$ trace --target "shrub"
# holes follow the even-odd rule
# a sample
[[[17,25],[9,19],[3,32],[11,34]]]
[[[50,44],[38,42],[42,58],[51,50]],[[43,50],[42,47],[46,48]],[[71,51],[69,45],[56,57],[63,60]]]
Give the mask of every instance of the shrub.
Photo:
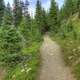
[[[18,57],[18,55],[21,53],[21,49],[22,49],[22,39],[21,36],[19,35],[19,32],[16,29],[15,27],[12,26],[8,26],[6,25],[6,26],[3,25],[2,27],[0,28],[0,57],[2,58],[0,60],[2,59],[2,61],[5,61],[6,64],[6,61],[10,61],[8,62],[10,64],[11,62],[14,62],[15,63],[16,60],[13,60],[13,57],[15,59],[15,56]],[[17,54],[15,55],[15,54]],[[1,56],[2,56],[2,57]],[[11,60],[10,59],[11,59]]]

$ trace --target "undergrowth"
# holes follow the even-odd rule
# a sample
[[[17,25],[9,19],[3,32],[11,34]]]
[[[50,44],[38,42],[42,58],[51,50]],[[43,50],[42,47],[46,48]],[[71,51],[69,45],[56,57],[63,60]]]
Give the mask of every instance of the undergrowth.
[[[27,61],[26,59],[20,63],[19,63],[16,65],[12,67],[8,67],[7,70],[7,74],[5,78],[5,80],[36,80],[36,77],[38,73],[38,70],[40,62],[40,57],[39,50],[41,43],[42,42],[32,42],[31,46],[28,47],[23,49],[22,51],[22,55],[28,56]]]

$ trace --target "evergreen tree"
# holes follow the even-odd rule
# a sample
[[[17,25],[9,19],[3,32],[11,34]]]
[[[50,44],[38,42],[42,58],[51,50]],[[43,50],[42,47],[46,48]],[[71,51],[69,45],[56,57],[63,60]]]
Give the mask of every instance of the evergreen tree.
[[[31,19],[28,8],[29,6],[29,1],[27,0],[25,0],[24,9],[24,16],[26,20],[26,24],[28,29],[30,29],[31,23]]]
[[[4,15],[4,9],[5,7],[4,0],[0,0],[0,26],[2,24],[2,20]]]
[[[40,0],[37,0],[36,9],[35,19],[39,30],[42,34],[48,29],[47,18],[47,14],[44,8],[42,10],[42,8]]]
[[[42,9],[40,0],[37,0],[36,8],[35,19],[38,26],[38,28],[40,31],[41,33],[42,21]]]
[[[47,17],[48,19],[47,13],[43,7],[42,14],[42,25],[41,29],[42,33],[43,33],[49,30],[48,22],[47,21]]]
[[[23,15],[25,18],[30,20],[30,16],[28,8],[29,6],[29,1],[27,0],[25,0],[25,3],[24,1],[20,1],[20,2],[22,9]]]
[[[73,13],[75,13],[77,12],[77,0],[73,0],[73,6],[74,4]]]
[[[24,8],[25,6],[24,1],[21,0],[20,3],[22,10],[22,14],[24,17]]]
[[[29,5],[29,1],[27,0],[25,0],[24,7],[24,15],[25,17],[29,17],[29,13],[28,9]]]
[[[13,9],[14,15],[14,25],[17,27],[20,23],[22,19],[22,7],[19,0],[14,0],[14,11]]]
[[[19,33],[14,26],[8,25],[2,25],[2,27],[0,29],[0,51],[1,49],[0,53],[0,57],[1,55],[0,61],[5,62],[7,64],[9,65],[7,66],[11,66],[17,64],[17,63],[20,59],[19,56],[21,52],[22,48],[22,39]]]
[[[6,8],[5,6],[4,16],[3,20],[4,18],[4,24],[6,25],[10,25],[14,22],[13,21],[12,11],[9,3],[8,3]]]
[[[30,37],[31,33],[31,19],[28,9],[29,4],[28,0],[24,1],[26,2],[22,2],[23,12],[23,17],[22,21],[20,25],[20,29],[21,33],[25,39],[27,43],[28,40],[29,42],[31,35]]]
[[[73,4],[72,0],[65,0],[65,9],[67,16],[66,14],[67,17],[71,15],[73,10]],[[67,11],[66,12],[66,10],[67,10]]]
[[[80,17],[80,0],[77,0],[77,6],[79,14],[79,19]]]
[[[25,40],[28,41],[29,39],[29,34],[28,33],[30,32],[28,28],[27,27],[26,19],[24,18],[23,18],[20,24],[20,28],[19,29]],[[29,27],[31,27],[30,25]]]
[[[64,5],[63,5],[59,12],[59,16],[62,21],[65,19],[66,19],[65,13],[66,14],[65,12]]]
[[[76,11],[77,5],[76,7],[77,1],[75,0],[65,0],[64,4],[63,8],[64,6],[65,16],[67,18],[74,14]]]
[[[57,32],[58,26],[58,7],[55,1],[56,0],[51,0],[51,5],[49,13],[49,22],[50,30],[56,32]]]

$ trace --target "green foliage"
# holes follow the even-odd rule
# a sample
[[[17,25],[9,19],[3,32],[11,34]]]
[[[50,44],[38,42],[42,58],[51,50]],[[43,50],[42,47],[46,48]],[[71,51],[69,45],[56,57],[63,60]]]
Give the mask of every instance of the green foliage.
[[[49,23],[50,29],[51,31],[56,33],[58,29],[58,7],[55,1],[56,0],[51,0],[51,5],[49,13]]]
[[[7,25],[4,25],[0,28],[0,57],[1,57],[0,61],[2,61],[4,63],[8,64],[9,63],[10,64],[10,62],[12,62],[15,63],[16,60],[15,61],[14,60],[12,60],[13,58],[15,58],[15,55],[17,57],[17,55],[21,53],[21,49],[22,49],[22,39],[21,36],[19,35],[19,32],[13,26],[7,26]],[[9,60],[11,59],[12,61]],[[6,61],[8,62],[6,63]],[[12,59],[11,58],[12,58]],[[9,62],[8,61],[9,61]]]
[[[80,0],[77,0],[77,6],[79,14],[79,16],[78,16],[80,19]]]
[[[18,26],[20,23],[22,19],[22,8],[20,4],[20,1],[18,0],[14,0],[14,8],[13,12],[14,16],[14,23],[15,27],[19,27]]]
[[[78,79],[76,80],[79,80],[80,79],[80,63],[74,66],[75,77]]]
[[[6,8],[5,6],[4,16],[3,20],[3,24],[7,25],[11,25],[13,22],[13,18],[11,8],[9,3],[8,3]]]
[[[73,7],[75,6],[73,5],[73,0],[67,0],[65,1],[65,10],[66,12],[65,13],[66,13],[66,17],[68,17],[73,14]],[[67,10],[67,11],[66,10]]]
[[[33,19],[31,22],[29,20],[26,24],[26,19],[24,17],[23,20],[20,25],[20,28],[19,29],[21,33],[26,41],[27,45],[29,44],[33,41],[40,41],[41,39],[41,35],[38,28],[36,27],[38,26]]]
[[[62,24],[59,31],[60,31],[59,34],[62,38],[67,38],[68,37],[69,38],[70,37],[74,39],[75,38],[76,40],[77,35],[76,37],[76,33],[73,25],[71,20],[69,20],[65,25],[64,23],[66,22],[62,23]]]
[[[8,2],[7,7],[5,7],[4,15],[3,19],[3,23],[0,29],[0,65],[5,67],[6,65],[6,71],[7,71],[6,73],[5,80],[24,80],[26,79],[31,80],[35,80],[37,75],[40,61],[40,55],[38,54],[39,52],[40,46],[42,38],[41,32],[38,30],[43,29],[42,26],[45,26],[46,22],[46,14],[45,10],[42,10],[41,13],[41,17],[40,19],[41,23],[39,24],[38,25],[36,19],[31,19],[30,15],[28,11],[28,5],[27,0],[26,1],[23,6],[25,7],[23,9],[21,2],[22,1],[16,0],[14,0],[14,3],[13,12],[10,10],[12,10],[9,3]],[[40,28],[37,26],[41,26]],[[23,20],[22,18],[23,15]],[[43,17],[45,18],[42,18]]]
[[[31,36],[32,42],[36,41],[37,42],[41,42],[42,40],[42,36],[40,31],[39,33],[38,25],[37,25],[35,20],[32,20],[31,25]]]
[[[49,31],[47,29],[49,28],[47,19],[48,19],[47,13],[46,12],[44,8],[43,7],[42,14],[42,22],[41,33],[43,33],[44,34],[46,30]]]
[[[17,65],[12,68],[9,69],[7,73],[8,73],[6,77],[5,76],[5,80],[9,80],[13,79],[18,80],[27,80],[25,79],[32,80],[36,80],[37,72],[38,74],[38,69],[40,61],[38,51],[39,53],[40,44],[42,43],[36,42],[32,42],[32,43],[28,48],[24,48],[22,51],[23,55],[28,55],[32,57],[27,61],[26,59],[24,63],[21,63]]]
[[[4,0],[0,0],[0,26],[2,23],[3,18],[4,14],[4,10],[5,6],[4,4]]]
[[[36,13],[35,17],[38,24],[39,24],[42,17],[42,11],[41,2],[38,0],[37,0],[36,9]]]
[[[36,9],[36,13],[35,17],[37,25],[38,25],[38,28],[41,32],[42,22],[42,9],[40,0],[37,0]]]
[[[77,12],[77,0],[65,0],[64,3],[64,4],[61,9],[60,11],[60,15],[61,19],[64,19],[62,20],[67,19],[72,15]]]
[[[38,27],[37,29],[38,29],[40,33],[44,33],[45,28],[48,26],[47,21],[47,15],[45,10],[43,9],[42,8],[40,0],[37,0],[36,9],[35,17],[36,23]]]
[[[20,25],[19,29],[24,38],[24,39],[28,40],[30,39],[28,39],[30,35],[29,36],[29,32],[32,30],[30,28],[32,27],[29,25],[27,25],[29,22],[26,23],[26,19],[24,17]]]

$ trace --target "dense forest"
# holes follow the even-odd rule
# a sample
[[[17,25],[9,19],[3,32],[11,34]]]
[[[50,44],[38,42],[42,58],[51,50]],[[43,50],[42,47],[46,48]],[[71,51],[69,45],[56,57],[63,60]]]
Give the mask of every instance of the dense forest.
[[[55,0],[51,0],[51,5],[48,11],[47,11],[43,8],[40,0],[37,0],[36,5],[36,9],[35,14],[33,19],[29,12],[29,5],[30,5],[28,0],[25,0],[25,2],[21,0],[13,0],[14,4],[14,5],[12,8],[9,2],[8,2],[7,6],[4,1],[5,0],[0,0],[1,1],[0,4],[0,68],[3,70],[5,70],[5,76],[3,80],[36,80],[36,76],[37,76],[40,65],[41,60],[39,52],[40,47],[43,41],[43,37],[46,33],[61,46],[63,54],[62,52],[62,54],[65,62],[68,66],[72,67],[74,73],[77,80],[80,80],[80,0],[64,0],[64,2],[63,6],[59,9],[58,5]]]

